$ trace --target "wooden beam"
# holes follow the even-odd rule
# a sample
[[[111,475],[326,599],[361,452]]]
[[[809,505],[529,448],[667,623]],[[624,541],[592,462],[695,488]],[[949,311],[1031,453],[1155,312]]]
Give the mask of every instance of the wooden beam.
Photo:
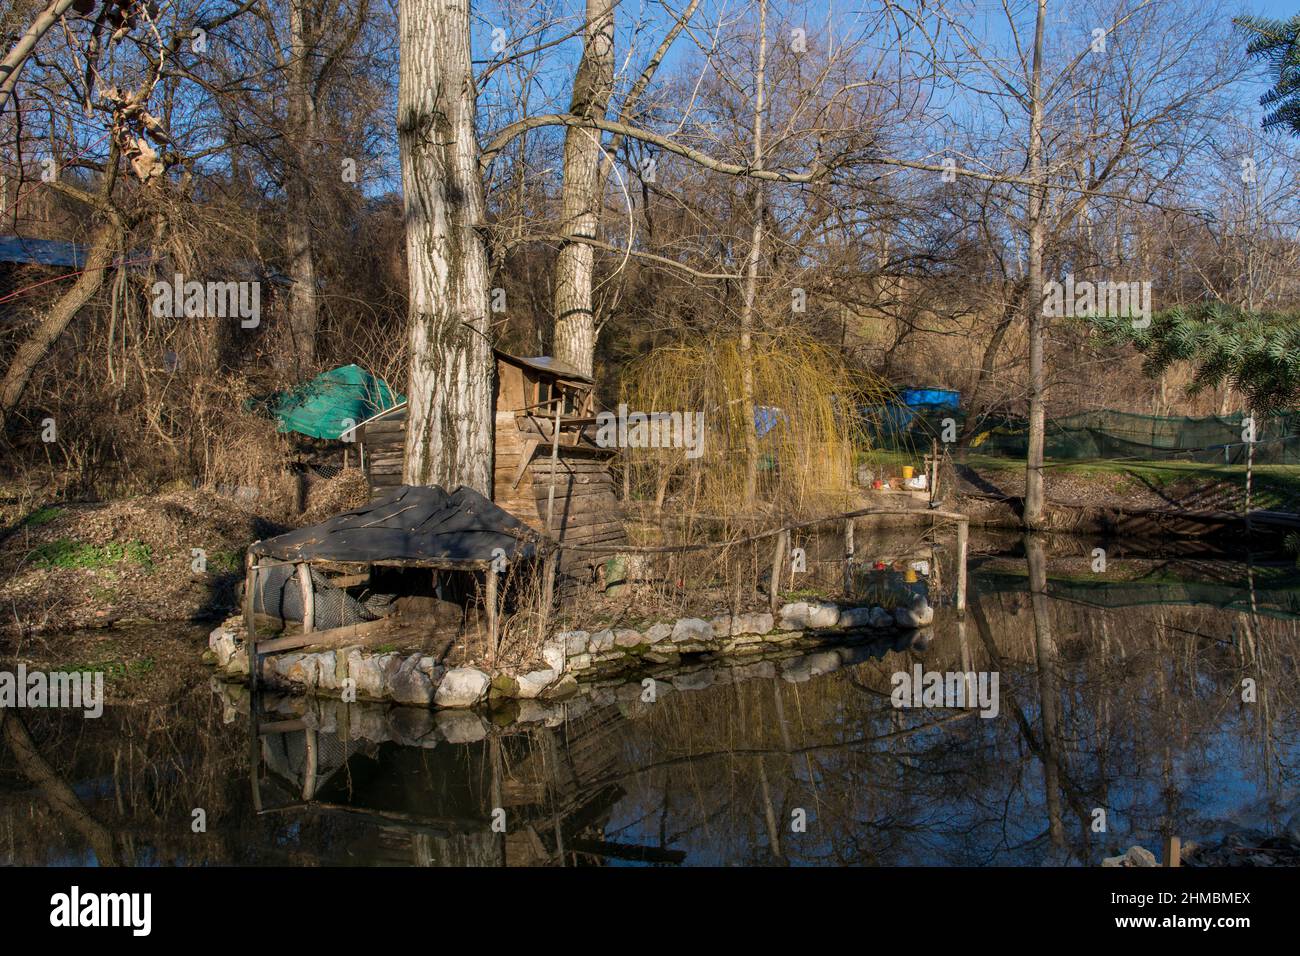
[[[310,566],[304,562],[296,565],[295,572],[298,582],[303,610],[302,628],[304,633],[309,633],[315,629],[315,612],[314,591],[310,574]]]
[[[381,618],[376,620],[306,633],[295,634],[264,641],[259,644],[260,653],[271,654],[307,647],[333,647],[342,646],[372,635],[375,632],[394,625],[394,618]]]
[[[539,629],[542,641],[546,639],[550,613],[552,608],[557,567],[559,559],[559,548],[549,550],[544,560]]]
[[[556,402],[555,423],[550,462],[550,471],[547,503],[544,528],[549,534],[552,529],[556,479],[555,473],[558,460],[560,417],[563,404],[562,399]]]
[[[853,518],[847,518],[844,522],[843,532],[844,542],[844,589],[847,596],[852,583],[852,564],[855,554],[855,522]]]
[[[258,654],[257,635],[254,609],[259,569],[251,549],[246,554],[245,603],[245,641],[249,666],[250,707],[255,710],[257,705]]]
[[[1166,835],[1164,842],[1164,866],[1174,868],[1181,866],[1181,837],[1173,835]]]
[[[769,609],[774,615],[777,611],[779,606],[779,595],[782,565],[789,537],[789,530],[783,530],[776,535],[776,543],[774,549],[769,585]]]
[[[523,450],[520,456],[520,461],[517,469],[509,486],[512,490],[517,487],[520,481],[527,470],[533,455],[539,443],[537,439],[531,438],[525,441]]]
[[[587,839],[574,839],[570,841],[569,847],[573,852],[608,858],[644,862],[678,864],[685,862],[687,855],[685,851],[669,850],[651,846],[627,844]]]
[[[964,611],[966,606],[967,572],[967,556],[969,521],[963,516],[957,527],[957,548],[958,556],[956,607],[958,611]]]
[[[494,667],[497,661],[498,641],[498,610],[497,605],[498,583],[498,573],[490,567],[486,574],[486,609],[488,625],[488,639],[492,663]]]

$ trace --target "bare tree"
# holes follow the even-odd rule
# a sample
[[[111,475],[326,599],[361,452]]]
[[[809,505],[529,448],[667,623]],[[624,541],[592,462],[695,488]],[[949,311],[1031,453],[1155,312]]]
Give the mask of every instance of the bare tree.
[[[554,323],[554,358],[590,376],[592,372],[596,328],[592,297],[595,250],[591,245],[574,239],[596,239],[604,181],[601,172],[602,151],[599,131],[569,126],[565,134],[561,218],[563,237],[555,264]],[[574,80],[570,114],[586,119],[605,118],[614,82],[614,5],[612,0],[587,0],[583,55]]]
[[[493,359],[489,325],[487,256],[480,230],[484,227],[485,203],[475,122],[476,88],[470,60],[470,14],[468,0],[402,0],[400,11],[400,64],[397,123],[401,160],[409,283],[408,336],[410,369],[408,379],[409,410],[404,480],[409,484],[435,484],[451,489],[463,485],[491,496],[493,468]]]
[[[759,450],[754,418],[754,393],[753,344],[756,299],[763,239],[764,196],[762,181],[753,181],[750,185],[753,195],[750,245],[747,257],[740,322],[739,351],[741,366],[741,406],[744,417],[745,454],[746,458],[743,500],[745,508],[752,508],[756,493]],[[755,170],[763,169],[764,160],[763,143],[767,47],[767,1],[759,0],[759,17],[754,74],[752,166]]]

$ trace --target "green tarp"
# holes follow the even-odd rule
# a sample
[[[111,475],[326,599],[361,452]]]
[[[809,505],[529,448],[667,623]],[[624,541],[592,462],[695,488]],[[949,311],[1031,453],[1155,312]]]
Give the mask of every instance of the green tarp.
[[[348,430],[377,414],[405,400],[403,396],[395,394],[385,382],[356,365],[347,365],[323,373],[301,386],[279,396],[273,410],[279,432],[296,432],[317,438],[338,439]]]

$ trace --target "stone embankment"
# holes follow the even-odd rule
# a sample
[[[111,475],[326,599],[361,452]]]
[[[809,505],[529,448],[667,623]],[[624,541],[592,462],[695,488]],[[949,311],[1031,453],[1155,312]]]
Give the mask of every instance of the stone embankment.
[[[686,617],[645,627],[568,631],[555,634],[542,646],[540,668],[490,671],[470,666],[447,668],[430,656],[367,650],[358,646],[264,656],[261,679],[272,687],[321,695],[392,702],[429,708],[469,708],[496,699],[560,701],[576,696],[580,690],[626,684],[630,678],[655,676],[682,690],[680,683],[707,686],[739,664],[796,677],[806,671],[809,676],[842,666],[843,652],[853,656],[853,645],[892,635],[906,637],[932,623],[933,611],[923,596],[916,596],[910,607],[847,607],[825,602],[797,602],[784,605],[778,613],[721,614],[710,618]],[[248,675],[248,654],[242,620],[233,617],[211,632],[209,640],[210,659],[222,673],[236,679]],[[801,654],[809,646],[840,649]]]

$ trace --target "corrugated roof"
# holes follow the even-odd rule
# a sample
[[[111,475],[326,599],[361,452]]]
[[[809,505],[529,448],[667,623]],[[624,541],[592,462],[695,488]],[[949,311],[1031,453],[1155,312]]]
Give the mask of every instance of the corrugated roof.
[[[525,357],[513,355],[498,349],[494,349],[495,355],[499,358],[562,378],[590,383],[594,380],[589,376],[548,356]]]

